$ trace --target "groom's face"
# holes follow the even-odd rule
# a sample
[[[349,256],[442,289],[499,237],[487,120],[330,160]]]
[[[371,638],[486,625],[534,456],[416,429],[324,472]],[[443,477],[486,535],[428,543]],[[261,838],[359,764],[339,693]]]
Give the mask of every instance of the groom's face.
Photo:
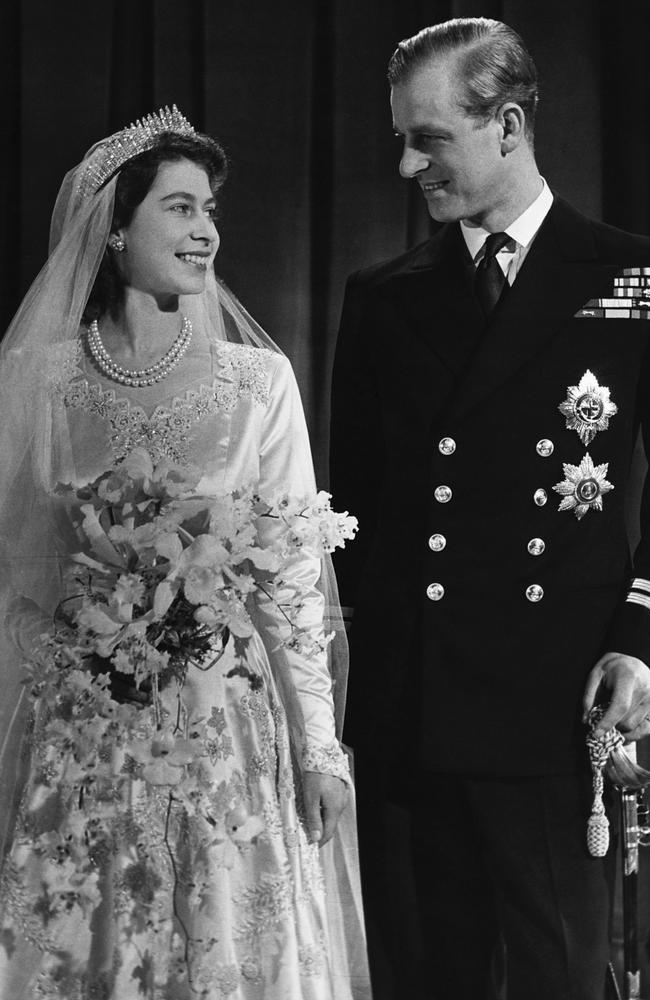
[[[404,142],[400,170],[403,177],[417,179],[425,197],[430,215],[437,221],[446,222],[468,219],[481,225],[507,198],[510,183],[502,153],[503,122],[498,115],[486,122],[468,115],[462,107],[463,85],[456,72],[455,57],[451,55],[434,61],[414,71],[412,75],[393,87],[391,95],[394,129]]]

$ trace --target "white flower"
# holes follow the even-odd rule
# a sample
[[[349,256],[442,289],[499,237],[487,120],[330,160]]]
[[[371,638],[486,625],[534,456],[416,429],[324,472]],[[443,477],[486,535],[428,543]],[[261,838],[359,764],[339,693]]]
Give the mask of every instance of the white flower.
[[[119,472],[128,477],[129,479],[140,482],[148,482],[154,474],[154,469],[153,462],[149,453],[144,447],[136,447],[124,458],[119,467]]]
[[[223,574],[208,567],[197,566],[189,569],[186,574],[183,585],[183,590],[187,600],[194,604],[206,603],[214,599],[219,589],[223,584]]]
[[[226,563],[228,559],[228,551],[216,538],[208,534],[199,534],[183,552],[179,560],[178,571],[183,574],[190,568],[205,568],[216,569]]]
[[[170,572],[168,579],[182,578],[184,594],[190,602],[195,604],[208,603],[224,583],[222,569],[230,557],[227,550],[213,535],[201,534],[183,551],[175,568]]]
[[[113,597],[116,605],[125,604],[139,604],[143,601],[145,593],[145,586],[141,577],[137,574],[123,574],[119,576],[113,590]]]
[[[242,600],[232,591],[222,590],[212,595],[209,603],[199,606],[195,613],[195,621],[213,628],[227,626],[234,635],[241,638],[248,638],[253,634],[254,628],[250,617]]]
[[[275,572],[280,568],[282,561],[280,553],[268,548],[263,548],[255,546],[247,546],[238,554],[241,560],[248,559],[256,568],[271,572]]]
[[[181,541],[176,532],[166,532],[154,539],[154,547],[157,555],[168,560],[174,566],[180,558],[183,550]]]
[[[177,785],[183,780],[186,765],[192,762],[197,755],[197,749],[192,742],[168,732],[160,732],[149,740],[133,740],[126,746],[126,753],[143,766],[142,777],[152,785]]]
[[[114,637],[122,630],[123,624],[119,621],[112,617],[104,610],[105,606],[87,603],[77,613],[76,618],[79,625],[83,628],[94,633],[99,636]]]
[[[178,592],[180,585],[178,582],[165,579],[155,588],[153,603],[153,610],[155,619],[159,621],[162,620],[172,603]]]
[[[181,467],[163,459],[155,468],[151,474],[147,492],[156,497],[167,497],[171,498],[180,497],[195,490],[201,478],[201,472],[195,467]]]

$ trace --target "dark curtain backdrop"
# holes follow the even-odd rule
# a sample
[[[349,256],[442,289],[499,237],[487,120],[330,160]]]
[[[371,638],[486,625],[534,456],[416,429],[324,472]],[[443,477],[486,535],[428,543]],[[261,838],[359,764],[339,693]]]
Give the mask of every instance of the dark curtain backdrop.
[[[3,149],[0,165],[0,326],[3,331],[45,257],[50,213],[61,178],[93,142],[163,104],[176,102],[197,128],[218,135],[229,152],[233,169],[223,195],[218,271],[291,358],[302,389],[320,483],[325,486],[329,380],[345,275],[366,263],[397,254],[429,233],[428,219],[417,190],[397,176],[399,147],[391,131],[384,67],[397,41],[428,24],[454,16],[482,14],[503,19],[521,32],[538,63],[542,97],[537,130],[538,159],[549,184],[588,214],[633,231],[650,233],[650,73],[647,42],[650,13],[648,1],[608,3],[589,0],[307,0],[3,0],[0,6],[0,73]]]
[[[601,4],[596,0],[483,0],[252,0],[56,0],[4,0],[0,7],[0,81],[2,86],[4,153],[0,170],[0,316],[3,330],[45,257],[50,211],[62,176],[95,140],[162,104],[176,102],[197,127],[220,136],[232,159],[232,174],[223,195],[218,271],[291,357],[303,391],[320,481],[325,484],[329,374],[345,275],[363,264],[395,254],[429,233],[427,217],[417,191],[397,176],[398,146],[391,132],[384,67],[397,41],[427,24],[452,16],[478,14],[499,17],[516,27],[527,41],[539,66],[542,96],[537,143],[540,165],[549,182],[583,211],[636,231],[650,231],[649,72],[646,53],[647,2]]]

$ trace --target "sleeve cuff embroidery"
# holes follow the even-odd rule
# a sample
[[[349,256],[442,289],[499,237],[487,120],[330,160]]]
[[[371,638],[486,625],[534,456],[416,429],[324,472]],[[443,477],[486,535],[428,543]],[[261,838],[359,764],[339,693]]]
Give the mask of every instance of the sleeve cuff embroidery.
[[[338,742],[335,741],[326,746],[317,746],[309,744],[304,748],[302,765],[303,770],[332,775],[339,778],[347,783],[351,782],[348,759]]]
[[[626,600],[627,603],[632,603],[640,605],[650,610],[650,581],[646,579],[637,577],[633,579]]]

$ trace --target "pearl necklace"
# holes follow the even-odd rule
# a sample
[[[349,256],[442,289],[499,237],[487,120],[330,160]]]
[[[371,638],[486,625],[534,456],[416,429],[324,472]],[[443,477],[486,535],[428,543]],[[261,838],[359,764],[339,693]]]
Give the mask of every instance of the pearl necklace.
[[[88,347],[93,358],[102,371],[111,379],[128,386],[139,387],[150,386],[164,379],[177,365],[189,346],[193,330],[191,321],[187,317],[183,317],[180,333],[169,349],[158,362],[146,368],[138,370],[127,369],[117,364],[106,351],[100,336],[97,319],[92,320],[88,328],[87,337]]]

